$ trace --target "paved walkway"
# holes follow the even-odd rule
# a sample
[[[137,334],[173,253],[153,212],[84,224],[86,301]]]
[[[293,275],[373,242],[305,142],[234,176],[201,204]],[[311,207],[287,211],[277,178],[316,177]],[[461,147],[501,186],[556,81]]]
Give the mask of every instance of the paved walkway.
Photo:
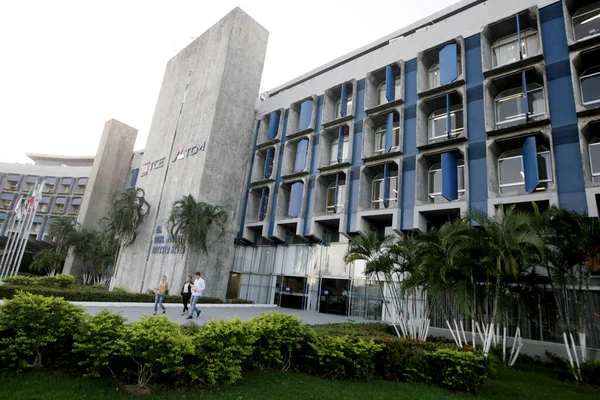
[[[183,324],[188,324],[192,322],[201,325],[210,320],[217,319],[225,319],[238,317],[243,320],[247,320],[258,316],[264,312],[278,312],[296,315],[300,317],[305,324],[315,325],[333,323],[340,323],[352,320],[358,323],[365,322],[374,322],[358,318],[352,318],[334,315],[324,314],[314,312],[267,306],[263,307],[240,307],[232,306],[222,307],[198,306],[202,311],[199,318],[195,318],[187,321],[186,316],[181,316],[182,306],[167,305],[167,310],[165,315],[171,320]],[[109,302],[109,306],[99,307],[94,304],[94,306],[84,306],[90,314],[94,315],[104,308],[112,312],[120,312],[129,322],[138,321],[141,317],[153,314],[153,304],[146,307],[136,306],[120,306]],[[162,315],[160,309],[158,315]]]

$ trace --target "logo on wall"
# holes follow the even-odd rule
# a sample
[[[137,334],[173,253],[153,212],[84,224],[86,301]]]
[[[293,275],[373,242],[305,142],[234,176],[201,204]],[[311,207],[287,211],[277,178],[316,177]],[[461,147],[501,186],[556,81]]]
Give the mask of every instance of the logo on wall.
[[[164,167],[166,157],[163,157],[163,158],[144,164],[141,169],[141,173],[140,176],[145,176],[151,171]]]
[[[193,156],[197,154],[202,151],[205,151],[206,145],[206,141],[200,145],[195,145],[189,148],[185,149],[183,145],[184,144],[180,144],[179,150],[172,162],[186,158],[190,156]]]

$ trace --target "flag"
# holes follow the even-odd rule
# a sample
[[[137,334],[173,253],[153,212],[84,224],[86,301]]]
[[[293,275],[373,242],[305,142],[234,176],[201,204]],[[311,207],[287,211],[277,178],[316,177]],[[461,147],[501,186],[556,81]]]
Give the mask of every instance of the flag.
[[[30,212],[34,209],[35,197],[35,193],[36,187],[33,187],[29,192],[26,198],[26,201],[25,210],[28,214]]]
[[[19,220],[22,219],[24,210],[23,210],[21,198],[19,198],[15,207],[14,212],[15,218]]]

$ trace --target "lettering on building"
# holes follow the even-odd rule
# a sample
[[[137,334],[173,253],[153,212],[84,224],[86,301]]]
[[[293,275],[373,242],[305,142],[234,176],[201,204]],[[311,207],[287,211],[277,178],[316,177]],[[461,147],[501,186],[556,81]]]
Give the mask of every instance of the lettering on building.
[[[166,157],[163,157],[163,158],[144,164],[141,169],[141,173],[140,176],[144,176],[148,175],[148,173],[154,170],[159,169],[165,166],[165,163]]]
[[[195,145],[189,148],[185,149],[183,145],[184,144],[181,144],[178,152],[174,159],[171,161],[174,162],[192,156],[193,156],[201,152],[205,151],[206,147],[206,141],[199,145]]]
[[[185,252],[182,247],[175,245],[173,239],[171,235],[167,232],[166,236],[163,232],[163,227],[159,225],[156,228],[152,240],[152,244],[153,244],[151,252],[154,255],[182,254]]]

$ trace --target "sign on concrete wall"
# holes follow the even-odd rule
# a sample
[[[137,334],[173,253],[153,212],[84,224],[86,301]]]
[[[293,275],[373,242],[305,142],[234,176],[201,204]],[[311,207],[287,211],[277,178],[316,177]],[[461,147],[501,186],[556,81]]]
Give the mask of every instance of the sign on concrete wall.
[[[172,162],[175,162],[182,159],[192,156],[196,155],[200,152],[205,151],[206,147],[206,140],[202,144],[198,144],[191,147],[187,148],[182,144],[180,144],[179,150]],[[141,177],[147,176],[149,172],[159,169],[165,166],[166,156],[161,158],[144,164],[141,169],[140,176]]]
[[[160,225],[155,228],[154,234],[152,238],[152,244],[153,244],[151,253],[154,255],[183,254],[184,252],[183,248],[175,245],[172,237],[165,228],[163,234],[163,226]]]

